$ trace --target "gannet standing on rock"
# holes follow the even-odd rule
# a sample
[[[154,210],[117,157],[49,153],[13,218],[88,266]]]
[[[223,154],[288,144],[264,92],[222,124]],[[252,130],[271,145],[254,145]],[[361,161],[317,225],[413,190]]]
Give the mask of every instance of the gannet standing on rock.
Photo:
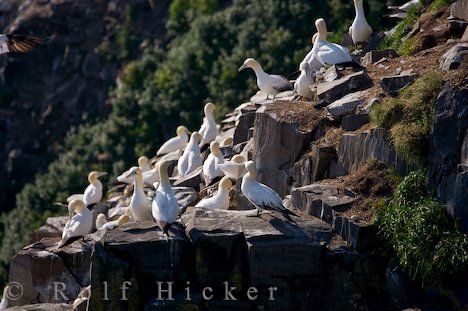
[[[420,0],[412,0],[400,6],[388,6],[388,10],[393,10],[393,12],[386,16],[397,18],[404,18],[407,16],[407,12],[411,9],[418,6],[420,4],[421,4]]]
[[[167,234],[168,231],[172,223],[176,221],[180,211],[178,203],[173,190],[170,183],[168,175],[168,169],[169,163],[165,161],[161,161],[158,165],[159,172],[160,178],[160,182],[158,187],[154,198],[152,204],[152,215],[155,220],[162,231]]]
[[[277,211],[283,214],[283,216],[289,220],[289,221],[293,221],[289,215],[297,216],[297,215],[284,207],[282,201],[280,197],[274,190],[263,184],[256,181],[257,174],[257,170],[254,161],[249,161],[245,163],[245,167],[248,172],[244,176],[242,180],[241,191],[254,206],[259,210],[268,210]]]
[[[267,94],[267,100],[269,97],[269,95],[273,95],[273,99],[279,93],[285,91],[294,89],[292,85],[285,77],[278,75],[270,75],[263,71],[262,67],[255,59],[251,58],[247,58],[244,62],[242,66],[238,70],[239,72],[247,68],[251,68],[255,72],[257,79],[257,85],[259,89],[263,92]]]
[[[0,304],[0,310],[4,310],[8,308],[9,300],[8,301],[9,295],[9,285],[6,285],[3,290],[3,295]]]
[[[312,57],[315,57],[323,66],[327,67],[331,66],[335,64],[346,63],[353,63],[352,59],[347,49],[337,44],[331,43],[327,41],[327,28],[324,19],[320,18],[315,21],[315,23],[318,33],[317,39],[315,40],[314,45],[312,51]]]
[[[367,21],[364,13],[363,4],[363,0],[354,0],[355,14],[355,18],[352,24],[349,29],[349,34],[352,39],[354,44],[363,43],[367,41],[372,34],[372,29],[369,25]]]
[[[184,177],[203,165],[203,161],[201,157],[199,144],[202,139],[201,134],[197,132],[193,132],[190,138],[189,142],[184,151],[183,155],[179,158],[178,165],[178,172],[179,176]]]
[[[229,178],[225,176],[221,180],[219,184],[218,191],[211,197],[203,199],[196,204],[195,207],[199,207],[211,209],[218,209],[227,210],[229,207],[229,202],[230,198],[229,196],[229,192],[232,186],[232,182]]]
[[[238,154],[237,154],[232,157],[230,161],[225,161],[223,164],[219,164],[218,167],[221,170],[225,173],[227,177],[235,181],[239,178],[241,177],[247,172],[244,165],[245,159],[242,155]]]
[[[59,242],[58,247],[59,248],[66,244],[69,239],[75,237],[81,237],[87,234],[91,231],[93,223],[93,215],[91,211],[86,207],[83,201],[79,200],[73,200],[69,203],[70,209],[73,209],[76,214],[70,219],[66,222],[62,236],[62,240]]]
[[[310,99],[313,97],[313,93],[310,87],[314,83],[314,79],[312,76],[309,64],[308,62],[302,62],[300,65],[300,70],[301,72],[299,76],[296,80],[294,84],[294,89],[297,95],[298,95],[305,98]]]
[[[221,177],[225,174],[218,168],[218,165],[224,163],[224,158],[219,146],[219,142],[213,141],[210,145],[210,150],[211,152],[203,164],[203,173],[205,181],[206,186],[210,185],[213,180],[217,177]]]
[[[93,171],[89,173],[88,178],[89,184],[85,190],[83,194],[74,194],[67,198],[67,202],[71,202],[73,200],[80,200],[84,202],[86,206],[98,203],[102,198],[103,190],[102,192],[103,187],[101,183],[98,178],[108,174],[105,172],[101,172]]]
[[[11,34],[0,34],[0,54],[9,53],[9,52],[20,53],[30,52],[32,50],[36,47],[45,44],[45,38],[40,36],[29,35]]]
[[[158,156],[170,153],[179,150],[183,150],[188,141],[188,136],[189,132],[187,128],[184,126],[178,126],[176,132],[177,136],[173,137],[168,140],[161,146],[157,152],[157,156]]]
[[[152,220],[151,214],[151,210],[148,199],[147,199],[143,189],[143,179],[141,171],[139,167],[132,167],[127,177],[134,177],[134,189],[129,206],[131,210],[133,217],[135,221],[139,221]]]
[[[200,128],[199,132],[202,136],[202,140],[199,147],[203,147],[204,145],[208,145],[213,141],[215,140],[217,135],[218,135],[218,129],[213,113],[215,109],[215,105],[212,103],[207,103],[204,107],[204,111],[205,117],[203,118],[203,122]]]

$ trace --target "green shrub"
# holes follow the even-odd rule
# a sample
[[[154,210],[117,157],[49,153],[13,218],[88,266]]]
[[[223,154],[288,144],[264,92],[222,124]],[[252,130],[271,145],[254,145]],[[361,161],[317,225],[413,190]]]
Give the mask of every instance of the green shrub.
[[[410,162],[415,164],[422,165],[425,156],[427,152],[427,138],[431,129],[434,111],[434,103],[442,86],[442,77],[440,73],[434,72],[429,72],[419,78],[411,85],[403,89],[395,99],[391,97],[385,100],[381,103],[373,106],[370,113],[370,117],[373,124],[391,130],[391,136],[397,153],[401,154]]]
[[[468,237],[459,231],[454,220],[446,214],[445,207],[439,202],[427,196],[423,172],[417,171],[409,174],[397,188],[393,202],[379,209],[377,223],[384,235],[388,238],[396,252],[401,266],[407,271],[411,278],[421,282],[423,286],[430,286],[434,288],[439,288],[452,285],[466,277],[468,272]]]

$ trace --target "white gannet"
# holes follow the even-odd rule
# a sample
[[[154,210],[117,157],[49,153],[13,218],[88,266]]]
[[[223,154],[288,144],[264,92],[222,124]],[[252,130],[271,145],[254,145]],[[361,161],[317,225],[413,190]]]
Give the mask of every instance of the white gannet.
[[[8,301],[9,295],[9,285],[6,285],[3,290],[3,295],[0,304],[0,310],[4,310],[8,308],[9,300]]]
[[[143,172],[142,173],[142,178],[143,184],[150,186],[151,186],[156,182],[159,180],[159,175],[157,170],[157,166],[147,171]],[[121,174],[118,178],[119,181],[124,183],[131,184],[133,183],[133,178],[129,175],[130,169],[124,173]]]
[[[204,177],[206,186],[210,185],[213,180],[217,177],[221,177],[225,174],[218,168],[218,165],[224,163],[224,157],[220,149],[218,142],[214,141],[210,145],[210,149],[211,153],[208,156],[203,164],[203,170],[202,170]]]
[[[232,186],[232,182],[229,178],[225,176],[221,180],[219,184],[217,192],[211,197],[203,199],[196,204],[195,207],[199,207],[213,209],[218,209],[227,210],[229,207],[229,202],[230,198],[229,196],[229,192]]]
[[[308,62],[302,62],[300,65],[300,70],[301,72],[299,76],[296,80],[294,84],[294,89],[297,95],[309,99],[313,97],[313,93],[310,87],[314,83],[314,79],[311,72]]]
[[[273,95],[273,99],[279,93],[283,91],[292,90],[292,84],[285,77],[278,75],[272,75],[268,74],[263,70],[261,65],[253,58],[247,58],[244,62],[242,66],[238,70],[239,72],[247,68],[251,68],[255,72],[257,79],[257,85],[259,89],[263,92],[267,94],[267,100],[269,97],[269,95]]]
[[[188,141],[188,137],[189,133],[188,129],[184,126],[178,126],[176,132],[176,136],[171,138],[164,143],[159,149],[157,152],[157,156],[158,156],[170,153],[179,150],[183,150]]]
[[[221,143],[220,142],[220,147],[222,148],[227,147],[231,147],[233,144],[233,137],[228,137],[224,139],[223,139]]]
[[[32,50],[36,47],[41,45],[45,43],[45,38],[40,36],[31,35],[9,34],[0,34],[0,54],[8,53],[12,52],[17,53],[23,53],[28,52]]]
[[[242,192],[253,205],[259,210],[271,210],[281,212],[288,220],[293,221],[290,217],[290,215],[298,216],[292,212],[284,207],[281,199],[279,195],[273,190],[267,186],[263,184],[256,181],[257,174],[257,170],[254,161],[249,161],[245,163],[245,167],[248,172],[244,176],[242,180],[241,189]]]
[[[101,213],[97,216],[96,221],[96,226],[97,230],[111,230],[125,223],[127,223],[131,221],[131,217],[127,214],[122,215],[116,220],[111,221],[107,221],[107,220],[104,214]]]
[[[348,62],[352,62],[352,59],[347,49],[337,44],[331,43],[327,41],[327,28],[324,19],[320,18],[315,21],[315,23],[318,33],[318,35],[314,43],[312,51],[313,56],[325,67],[331,66],[335,64],[345,63]]]
[[[138,158],[138,165],[143,173],[151,170],[151,167],[149,159],[145,156],[142,156]],[[119,175],[117,178],[118,181],[124,183],[131,184],[133,180],[132,178],[127,178],[128,173],[129,175],[130,169],[128,169],[128,170]]]
[[[409,10],[413,7],[414,7],[420,4],[420,1],[418,0],[412,0],[408,2],[403,4],[404,5],[396,6],[388,6],[388,9],[391,10],[395,10],[407,12]]]
[[[316,57],[314,57],[313,47],[318,36],[318,35],[317,31],[311,38],[312,49],[309,52],[305,57],[301,63],[300,66],[301,68],[302,63],[307,62],[309,66],[310,74],[314,71],[318,71],[323,66],[321,62],[318,61]],[[328,32],[327,34],[333,34],[332,32]]]
[[[349,28],[349,34],[352,39],[354,44],[362,43],[367,41],[373,32],[367,21],[364,13],[363,4],[363,0],[353,0],[355,9],[355,18],[352,24]]]
[[[93,223],[93,215],[91,211],[86,207],[83,201],[79,200],[72,200],[69,204],[70,208],[74,210],[75,214],[72,218],[68,220],[65,226],[63,231],[62,238],[58,245],[58,248],[62,247],[70,238],[75,237],[81,237],[87,234],[91,231]]]
[[[218,134],[218,129],[213,113],[215,109],[215,105],[212,103],[207,103],[204,107],[204,111],[205,117],[203,118],[203,122],[200,128],[199,132],[202,136],[202,140],[200,143],[200,147],[209,144],[216,139],[216,137]]]
[[[88,300],[91,296],[91,285],[88,286],[82,289],[73,303],[73,310],[75,310],[83,301]]]
[[[245,168],[244,161],[245,163],[245,159],[241,154],[237,154],[232,157],[230,161],[226,161],[222,164],[219,164],[218,167],[221,170],[225,173],[227,177],[233,180],[236,180],[244,175],[247,171]]]
[[[135,221],[152,220],[151,214],[151,210],[148,199],[146,197],[143,187],[143,179],[140,167],[132,167],[129,172],[128,177],[133,177],[134,181],[134,190],[131,199],[129,207],[131,211],[133,217]]]
[[[160,178],[160,182],[157,188],[155,196],[152,202],[152,215],[155,220],[162,231],[167,234],[171,224],[176,221],[180,211],[178,202],[176,198],[173,190],[170,183],[167,170],[169,165],[169,163],[165,161],[160,161],[158,164]]]
[[[71,202],[73,200],[80,200],[84,202],[86,206],[98,203],[102,198],[103,192],[103,188],[102,183],[97,179],[101,176],[108,174],[105,172],[101,172],[93,171],[89,173],[88,178],[89,184],[85,190],[83,194],[76,194],[72,195],[67,198],[67,202]]]
[[[202,138],[201,134],[197,132],[193,132],[191,136],[188,144],[184,150],[183,155],[179,158],[178,163],[178,172],[179,176],[184,177],[186,176],[199,167],[201,167],[203,163],[202,157],[201,157],[199,144]]]

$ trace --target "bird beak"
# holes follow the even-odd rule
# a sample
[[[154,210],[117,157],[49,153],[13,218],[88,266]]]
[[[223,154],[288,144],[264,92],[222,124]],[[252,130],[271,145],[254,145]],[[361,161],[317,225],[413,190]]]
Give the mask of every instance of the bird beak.
[[[239,72],[245,69],[246,67],[247,66],[243,65],[238,69],[238,73]]]
[[[98,172],[97,175],[97,177],[100,177],[109,174],[106,172]]]

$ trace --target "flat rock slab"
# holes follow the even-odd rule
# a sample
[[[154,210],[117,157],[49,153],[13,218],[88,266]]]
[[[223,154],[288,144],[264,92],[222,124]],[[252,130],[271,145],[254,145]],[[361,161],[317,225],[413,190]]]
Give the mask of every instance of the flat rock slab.
[[[361,65],[367,67],[372,64],[375,63],[384,58],[388,59],[392,58],[399,57],[398,53],[391,49],[387,49],[385,50],[373,50],[365,54],[365,56],[361,58]]]
[[[386,93],[390,95],[395,95],[401,90],[405,87],[413,83],[417,76],[416,74],[411,74],[407,75],[399,75],[382,77],[380,81],[380,84],[385,93]]]
[[[466,21],[468,21],[468,2],[464,0],[458,0],[453,3],[450,7],[450,15],[459,19]]]
[[[354,114],[358,106],[364,104],[365,101],[368,95],[368,91],[360,91],[358,92],[350,93],[328,105],[327,108],[328,112],[335,118],[340,118],[349,115]]]
[[[463,44],[458,44],[454,46],[445,53],[441,58],[439,68],[446,71],[452,70],[460,68],[461,69],[468,69],[468,43],[461,43]]]
[[[341,126],[344,130],[349,131],[354,131],[358,129],[364,125],[370,122],[368,113],[359,113],[361,114],[349,115],[344,117],[342,121]]]
[[[345,76],[339,79],[334,81],[321,83],[317,85],[317,95],[319,99],[326,99],[332,101],[340,98],[352,92],[363,90],[369,88],[373,85],[372,80],[363,70],[359,72]]]

